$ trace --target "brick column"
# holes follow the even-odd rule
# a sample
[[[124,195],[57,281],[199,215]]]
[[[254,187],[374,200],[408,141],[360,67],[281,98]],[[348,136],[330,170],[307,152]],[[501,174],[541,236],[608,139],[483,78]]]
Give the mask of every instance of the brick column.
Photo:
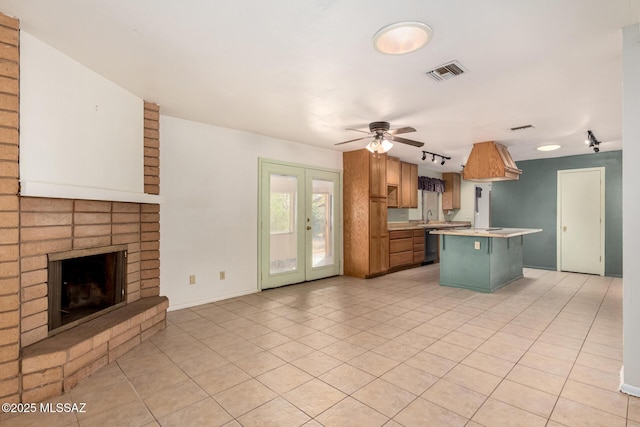
[[[159,159],[159,105],[144,101],[144,192],[148,194],[152,194],[156,195],[160,194]]]
[[[159,257],[160,241],[160,226],[159,222],[160,212],[160,205],[144,204],[141,207],[141,220],[140,275],[141,282],[140,293],[141,298],[159,295],[160,273],[160,261]],[[159,105],[144,101],[144,192],[150,194],[160,195],[159,178]]]
[[[20,316],[19,243],[19,208],[18,195],[19,185],[18,148],[19,100],[19,20],[0,14],[0,402],[18,402],[20,393],[19,362],[20,333],[19,326]]]

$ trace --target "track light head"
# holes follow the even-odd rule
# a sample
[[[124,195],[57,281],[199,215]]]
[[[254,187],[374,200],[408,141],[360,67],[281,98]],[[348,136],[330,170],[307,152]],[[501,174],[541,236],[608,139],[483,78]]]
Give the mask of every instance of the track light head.
[[[588,144],[589,148],[593,149],[596,154],[600,151],[599,148],[600,141],[597,140],[597,139],[591,130],[587,130],[587,140],[585,140],[585,143]]]
[[[450,160],[452,158],[444,155],[431,152],[427,151],[422,151],[422,160],[425,161],[427,157],[427,155],[431,155],[431,161],[435,164],[439,162],[440,162],[440,165],[444,165],[446,160]]]

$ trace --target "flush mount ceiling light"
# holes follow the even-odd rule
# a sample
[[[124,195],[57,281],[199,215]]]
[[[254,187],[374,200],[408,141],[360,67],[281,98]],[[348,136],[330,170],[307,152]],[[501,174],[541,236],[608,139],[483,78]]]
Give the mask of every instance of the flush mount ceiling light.
[[[553,144],[549,144],[551,145],[545,145],[537,147],[537,150],[540,151],[553,151],[558,149],[562,147],[559,145]]]
[[[376,32],[373,38],[373,43],[376,50],[384,54],[399,55],[409,53],[417,50],[423,47],[431,40],[433,32],[429,26],[421,22],[413,21],[406,21],[387,25]]]

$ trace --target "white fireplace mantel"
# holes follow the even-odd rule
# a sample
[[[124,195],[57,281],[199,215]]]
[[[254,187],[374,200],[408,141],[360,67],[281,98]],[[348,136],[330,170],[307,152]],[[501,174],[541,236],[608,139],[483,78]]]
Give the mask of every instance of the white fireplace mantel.
[[[143,193],[129,192],[106,189],[77,186],[27,181],[21,181],[20,186],[20,195],[27,197],[61,198],[68,199],[97,200],[104,201],[127,202],[153,204],[161,204],[164,200],[162,196]]]

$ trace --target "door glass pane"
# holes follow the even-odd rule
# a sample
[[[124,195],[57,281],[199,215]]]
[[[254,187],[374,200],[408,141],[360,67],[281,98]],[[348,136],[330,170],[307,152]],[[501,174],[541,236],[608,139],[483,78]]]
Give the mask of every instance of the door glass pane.
[[[311,221],[312,247],[312,267],[318,267],[334,264],[333,237],[333,220],[334,182],[330,181],[313,179],[312,182],[312,209],[310,221]]]
[[[295,271],[297,267],[297,213],[296,209],[297,203],[297,176],[270,174],[270,274]]]

